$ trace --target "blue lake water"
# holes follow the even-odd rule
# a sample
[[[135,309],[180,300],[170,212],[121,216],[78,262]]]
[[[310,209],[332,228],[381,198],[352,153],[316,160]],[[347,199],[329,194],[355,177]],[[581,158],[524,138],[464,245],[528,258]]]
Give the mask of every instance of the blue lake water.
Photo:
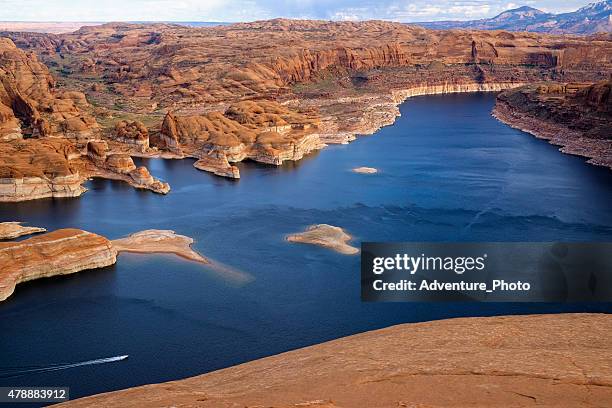
[[[403,104],[397,123],[347,145],[331,146],[298,162],[277,167],[241,162],[241,181],[226,180],[194,169],[191,161],[142,160],[153,174],[171,183],[172,191],[167,197],[137,190],[118,182],[95,180],[88,184],[89,191],[78,199],[46,200],[0,205],[1,220],[18,220],[50,229],[76,227],[116,238],[144,229],[171,229],[196,239],[195,247],[203,254],[243,274],[247,280],[229,278],[224,273],[170,256],[123,254],[113,267],[19,285],[14,295],[0,305],[0,368],[68,363],[128,354],[128,361],[0,379],[0,386],[29,385],[70,386],[72,397],[191,376],[292,349],[393,324],[465,316],[572,311],[612,311],[610,304],[369,304],[360,302],[359,259],[313,246],[287,243],[284,236],[320,222],[341,226],[354,236],[356,245],[361,241],[607,241],[612,238],[612,171],[588,165],[583,159],[559,153],[554,146],[502,124],[490,116],[495,94],[476,94],[415,97]],[[377,175],[354,174],[350,169],[365,165],[381,169]]]

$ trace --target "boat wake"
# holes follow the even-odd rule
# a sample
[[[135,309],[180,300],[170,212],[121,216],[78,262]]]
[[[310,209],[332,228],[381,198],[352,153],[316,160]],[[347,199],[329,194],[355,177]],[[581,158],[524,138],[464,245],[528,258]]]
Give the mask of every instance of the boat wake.
[[[61,363],[44,366],[32,366],[8,367],[0,368],[0,378],[10,378],[24,376],[29,374],[50,372],[69,369],[79,367],[92,365],[103,364],[120,361],[127,359],[128,355],[119,356],[97,359],[73,363]]]

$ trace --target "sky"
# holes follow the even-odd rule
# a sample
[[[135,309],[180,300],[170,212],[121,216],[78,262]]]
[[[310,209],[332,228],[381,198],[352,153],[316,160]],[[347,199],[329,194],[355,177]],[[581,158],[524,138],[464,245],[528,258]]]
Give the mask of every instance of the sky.
[[[66,21],[89,22],[118,21],[207,21],[226,22],[249,21],[280,17],[337,20],[353,20],[380,19],[404,22],[446,20],[467,20],[491,17],[505,10],[527,5],[549,12],[555,13],[573,11],[585,5],[589,0],[0,0],[0,21]]]

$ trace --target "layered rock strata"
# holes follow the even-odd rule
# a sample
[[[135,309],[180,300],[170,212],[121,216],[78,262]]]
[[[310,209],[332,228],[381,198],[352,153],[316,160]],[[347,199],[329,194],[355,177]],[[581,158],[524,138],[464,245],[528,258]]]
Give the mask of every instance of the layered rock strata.
[[[240,178],[238,167],[229,164],[247,159],[268,164],[279,165],[288,160],[299,160],[305,155],[324,146],[316,132],[318,128],[319,120],[318,116],[293,111],[275,102],[265,101],[245,101],[229,106],[224,113],[214,111],[203,115],[179,116],[169,113],[165,116],[158,139],[153,142],[155,147],[197,158],[196,168],[222,176],[233,178]]]
[[[97,131],[98,125],[95,119],[83,110],[88,106],[84,93],[71,91],[60,91],[55,89],[55,81],[44,64],[39,62],[35,54],[27,55],[21,50],[8,38],[0,38],[0,140],[5,140],[19,139],[25,136],[60,136],[84,141]]]
[[[507,316],[462,318],[400,325],[355,335],[239,365],[192,378],[107,393],[70,401],[59,407],[196,407],[329,407],[362,408],[389,407],[518,407],[534,405],[545,407],[575,407],[609,406],[612,402],[612,341],[608,333],[612,330],[612,316],[604,314],[561,314],[556,315]]]
[[[46,228],[35,227],[23,226],[21,222],[0,222],[0,240],[8,240],[17,238],[25,235],[29,235],[46,231]]]
[[[62,229],[40,235],[18,242],[0,242],[0,301],[4,300],[13,293],[17,284],[31,280],[60,275],[75,273],[83,270],[104,267],[114,264],[116,260],[116,251],[109,240],[101,236],[88,232],[76,229]]]
[[[350,255],[357,254],[360,250],[348,244],[348,242],[353,238],[342,229],[342,228],[326,224],[316,224],[308,227],[305,232],[289,235],[286,239],[290,242],[311,244],[320,246],[331,249],[340,253]]]
[[[156,253],[173,254],[192,261],[204,264],[210,263],[207,259],[191,248],[193,239],[168,230],[145,230],[117,240],[111,241],[99,235],[78,229],[60,229],[17,242],[0,242],[0,301],[6,300],[13,293],[17,284],[28,281],[42,278],[75,273],[81,271],[109,266],[116,262],[118,252]],[[0,236],[9,238],[24,234],[44,231],[44,229],[21,227],[15,223],[0,223],[0,232]],[[228,270],[229,277],[235,278],[236,273]]]
[[[511,91],[502,92],[497,99],[493,114],[496,118],[509,125],[549,141],[552,144],[560,146],[561,152],[587,157],[589,163],[612,168],[612,81],[605,81],[594,84],[568,84],[548,83],[525,86]]]
[[[160,194],[167,194],[170,189],[169,184],[153,177],[149,172],[147,168],[143,166],[137,167],[130,156],[126,154],[108,154],[108,144],[104,141],[89,141],[87,145],[87,156],[94,166],[88,166],[88,172],[91,177],[100,177],[125,181],[136,188],[147,189]]]
[[[62,75],[68,86],[86,93],[96,106],[95,113],[104,114],[105,136],[121,147],[115,151],[132,155],[196,158],[198,168],[228,177],[239,178],[239,170],[231,164],[246,159],[277,165],[287,160],[296,160],[328,143],[347,143],[358,134],[369,134],[394,121],[399,112],[397,105],[407,97],[424,94],[456,92],[494,91],[540,81],[595,81],[607,79],[612,66],[612,36],[602,35],[586,38],[502,32],[452,31],[440,32],[388,22],[334,22],[278,19],[205,28],[194,28],[165,24],[135,24],[115,23],[83,28],[73,33],[57,35],[7,33],[21,48],[36,52],[42,60]],[[15,119],[5,115],[5,137],[14,138]],[[116,123],[108,121],[115,115],[127,119]]]
[[[77,197],[87,190],[81,184],[86,180],[86,176],[76,164],[74,160],[80,157],[80,153],[72,142],[64,139],[48,138],[38,139],[17,140],[0,144],[0,201],[20,201],[51,197],[59,198],[66,197]]]
[[[145,168],[137,169],[129,156],[109,155],[107,161],[89,151],[87,157],[81,156],[81,148],[99,136],[99,126],[96,121],[88,112],[90,107],[84,94],[80,92],[56,89],[54,80],[46,66],[38,61],[34,54],[26,54],[6,38],[0,38],[0,201],[20,201],[47,198],[77,197],[87,190],[81,185],[90,177],[104,177],[123,180],[139,188],[144,188],[161,193],[167,193],[170,186],[152,177]],[[148,135],[143,125],[136,121],[117,124],[116,135],[125,143],[131,143],[143,151],[148,147]]]
[[[141,152],[146,152],[149,148],[149,135],[148,130],[142,122],[122,120],[116,123],[114,131],[113,138],[118,141],[134,147],[137,150]]]

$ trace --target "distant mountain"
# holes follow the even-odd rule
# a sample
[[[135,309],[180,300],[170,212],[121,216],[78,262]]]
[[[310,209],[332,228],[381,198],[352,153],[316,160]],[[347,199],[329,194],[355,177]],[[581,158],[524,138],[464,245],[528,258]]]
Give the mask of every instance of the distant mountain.
[[[527,6],[505,11],[493,18],[467,21],[446,21],[415,23],[427,28],[436,29],[468,29],[491,30],[526,31],[557,34],[591,34],[601,32],[612,32],[612,0],[604,0],[596,3],[592,3],[573,12],[560,14],[552,14]]]

